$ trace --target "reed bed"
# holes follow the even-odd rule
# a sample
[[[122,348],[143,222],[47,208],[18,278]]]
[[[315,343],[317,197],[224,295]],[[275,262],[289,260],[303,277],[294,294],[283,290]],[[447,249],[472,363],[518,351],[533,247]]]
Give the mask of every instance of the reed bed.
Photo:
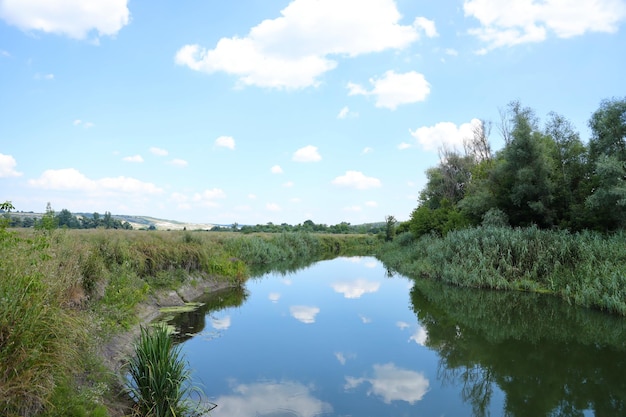
[[[593,232],[570,233],[566,231],[545,231],[533,227],[516,229],[492,227],[479,227],[451,232],[443,238],[425,236],[417,240],[402,236],[382,251],[380,257],[387,266],[409,276],[431,278],[455,285],[482,288],[533,291],[557,295],[575,304],[604,310],[626,316],[626,236],[623,232],[608,236]]]

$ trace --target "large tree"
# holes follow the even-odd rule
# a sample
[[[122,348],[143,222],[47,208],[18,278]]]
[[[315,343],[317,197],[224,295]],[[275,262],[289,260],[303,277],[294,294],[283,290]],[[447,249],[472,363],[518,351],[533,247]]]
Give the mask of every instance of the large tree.
[[[592,133],[592,137],[589,143],[589,162],[592,173],[591,182],[591,191],[586,201],[587,207],[592,211],[596,227],[605,230],[612,230],[626,226],[626,98],[607,100],[602,102],[599,109],[593,114],[589,122]]]

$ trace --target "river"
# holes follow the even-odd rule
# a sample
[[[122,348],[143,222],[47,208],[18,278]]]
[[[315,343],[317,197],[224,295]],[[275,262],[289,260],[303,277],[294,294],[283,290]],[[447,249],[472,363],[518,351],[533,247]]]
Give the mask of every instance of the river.
[[[390,273],[378,260],[366,256],[323,261],[290,273],[273,272],[249,280],[244,289],[232,289],[209,296],[199,310],[179,315],[169,321],[179,330],[178,341],[193,373],[194,381],[218,407],[210,413],[212,417],[379,417],[506,416],[525,417],[558,416],[626,416],[626,320],[599,312],[574,307],[552,297],[523,293],[460,289]]]

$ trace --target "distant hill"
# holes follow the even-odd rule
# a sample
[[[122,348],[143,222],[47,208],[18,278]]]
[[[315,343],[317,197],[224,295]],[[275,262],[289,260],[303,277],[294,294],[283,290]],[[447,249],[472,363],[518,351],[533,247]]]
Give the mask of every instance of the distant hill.
[[[146,229],[153,225],[158,230],[209,230],[217,225],[210,223],[189,223],[172,220],[160,219],[147,216],[131,215],[120,215],[112,214],[111,217],[122,222],[127,222],[131,224],[134,229]],[[42,217],[45,213],[25,212],[18,211],[16,212],[11,212],[9,216],[14,217],[38,219]],[[93,213],[76,212],[71,214],[77,217],[93,218]],[[104,214],[99,213],[101,217]]]

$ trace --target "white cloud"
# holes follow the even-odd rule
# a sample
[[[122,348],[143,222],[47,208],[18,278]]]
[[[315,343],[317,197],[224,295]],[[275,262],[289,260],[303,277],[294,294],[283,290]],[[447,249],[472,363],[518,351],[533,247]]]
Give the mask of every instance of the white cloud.
[[[282,174],[283,172],[282,168],[278,165],[274,165],[270,170],[273,174]]]
[[[168,151],[167,150],[156,147],[152,147],[149,149],[152,154],[159,156],[166,156],[168,155]]]
[[[123,161],[127,162],[140,163],[144,162],[144,160],[141,155],[135,155],[133,156],[128,156],[123,158]]]
[[[222,318],[211,318],[211,324],[214,329],[219,330],[227,330],[231,325],[231,320],[230,316],[226,316]]]
[[[172,159],[169,163],[172,165],[179,167],[185,167],[189,164],[188,163],[186,160],[175,158],[176,159]]]
[[[363,295],[367,293],[373,293],[378,291],[380,287],[380,282],[368,281],[364,279],[358,279],[351,282],[338,282],[331,284],[331,286],[335,292],[343,294],[345,298],[352,299],[360,298]]]
[[[362,150],[362,154],[367,154],[373,152],[373,148],[369,147],[366,147]]]
[[[357,205],[353,205],[353,206],[344,207],[343,210],[347,212],[361,212],[362,210],[362,208],[361,207]]]
[[[363,315],[359,315],[359,317],[361,320],[363,324],[368,324],[372,322],[372,319]]]
[[[294,0],[280,12],[280,17],[265,20],[253,27],[245,37],[221,38],[213,49],[206,49],[196,44],[185,45],[176,53],[175,60],[177,64],[187,66],[194,70],[210,73],[221,71],[237,76],[241,85],[253,85],[262,87],[295,89],[318,85],[323,74],[339,65],[332,56],[350,57],[393,49],[403,49],[419,38],[419,30],[429,31],[422,27],[399,25],[401,17],[393,0],[370,0],[366,2],[359,0]]]
[[[399,330],[403,330],[411,326],[407,323],[402,321],[398,321],[396,324],[397,327],[401,329]]]
[[[212,417],[256,416],[261,412],[265,415],[291,415],[307,417],[330,415],[333,409],[331,405],[314,397],[312,393],[312,387],[298,382],[283,381],[279,382],[267,381],[248,384],[240,384],[233,387],[231,395],[221,395],[214,400],[219,406],[210,412]]]
[[[370,91],[359,85],[352,83],[348,83],[347,87],[349,91],[348,95],[357,95],[374,96],[376,99],[376,107],[385,108],[395,110],[399,105],[408,104],[424,101],[430,93],[430,85],[426,80],[423,75],[414,71],[401,74],[396,73],[392,70],[388,70],[381,78],[373,78],[369,80],[373,87]]]
[[[396,147],[400,150],[404,150],[410,148],[411,148],[411,144],[410,144],[406,142],[402,142]]]
[[[423,31],[426,35],[426,36],[430,38],[437,37],[438,35],[434,21],[428,19],[423,17],[417,17],[414,22],[414,27],[415,27]]]
[[[373,365],[374,376],[369,378],[357,378],[346,376],[346,382],[345,389],[352,389],[357,387],[363,383],[369,383],[371,387],[367,394],[374,394],[382,397],[384,402],[388,404],[394,401],[404,401],[410,404],[420,401],[429,389],[429,382],[422,373],[417,372],[396,367],[393,363],[383,364],[384,365],[377,364]]]
[[[498,0],[465,0],[463,8],[466,16],[474,17],[480,22],[481,27],[472,29],[468,32],[488,44],[480,53],[500,47],[512,46],[524,43],[544,41],[551,32],[560,38],[567,38],[582,35],[588,32],[603,32],[612,33],[617,31],[619,23],[626,18],[626,4],[620,0],[602,0],[586,1],[564,0],[517,0],[506,2],[502,2]]]
[[[111,193],[146,194],[161,194],[163,190],[151,183],[144,182],[136,179],[121,176],[113,178],[104,178],[97,180],[90,179],[75,169],[71,168],[66,169],[50,170],[45,170],[38,179],[28,180],[30,186],[37,188],[52,190],[68,190],[96,193],[106,192]]]
[[[227,136],[219,136],[215,141],[215,145],[219,147],[224,147],[233,150],[235,149],[235,141],[233,137]]]
[[[425,346],[425,344],[428,338],[428,335],[426,331],[422,326],[418,326],[418,327],[415,332],[409,339],[414,341],[418,344],[422,346]]]
[[[0,153],[0,178],[17,177],[23,174],[15,170],[17,163],[13,156]]]
[[[279,293],[273,292],[268,295],[268,299],[273,303],[277,303],[280,299],[281,298],[281,294]]]
[[[130,22],[130,15],[127,5],[127,0],[2,0],[0,4],[0,19],[25,31],[35,30],[68,36],[77,39],[85,39],[91,31],[95,31],[101,36],[113,36]]]
[[[380,187],[381,183],[379,179],[365,176],[362,172],[356,171],[347,171],[345,175],[337,177],[331,182],[335,185],[350,187],[358,189],[363,190],[371,188]]]
[[[4,57],[8,58],[12,56],[11,55],[8,51],[0,49],[0,57]]]
[[[368,201],[364,204],[368,207],[377,207],[378,205],[379,204],[375,201]]]
[[[193,196],[192,201],[198,205],[205,207],[214,207],[218,206],[217,200],[226,198],[226,194],[222,189],[218,188],[213,188],[211,189],[207,189],[200,193],[195,193]]]
[[[446,55],[453,56],[458,56],[458,51],[454,49],[450,48],[446,48],[444,52]]]
[[[297,150],[293,155],[292,160],[299,162],[316,162],[321,160],[322,158],[318,151],[317,147],[310,145],[304,147]]]
[[[294,186],[294,182],[293,181],[290,181],[283,183],[282,187],[290,188]]]
[[[248,194],[248,198],[252,200],[256,199],[257,197],[256,195],[251,193],[252,194]]]
[[[86,129],[90,128],[94,126],[94,123],[90,122],[85,122],[79,119],[75,119],[73,122],[73,125],[76,126],[82,126]]]
[[[472,137],[474,126],[481,123],[479,119],[473,119],[468,123],[464,123],[457,127],[453,122],[441,122],[429,127],[424,126],[412,131],[409,129],[410,133],[425,150],[435,151],[443,146],[455,149],[462,148],[464,139]]]
[[[349,107],[345,106],[340,111],[337,116],[338,119],[345,119],[351,117],[351,118],[355,118],[359,116],[360,115],[356,112],[350,111]]]
[[[281,211],[281,208],[278,204],[274,203],[267,203],[266,205],[266,209],[269,211],[273,212],[277,212]]]
[[[309,324],[314,323],[316,315],[318,314],[320,310],[318,307],[306,306],[291,306],[290,311],[291,315],[296,319],[304,323]]]
[[[40,74],[38,73],[33,77],[37,80],[54,80],[55,77],[54,74],[48,73],[50,74]]]

